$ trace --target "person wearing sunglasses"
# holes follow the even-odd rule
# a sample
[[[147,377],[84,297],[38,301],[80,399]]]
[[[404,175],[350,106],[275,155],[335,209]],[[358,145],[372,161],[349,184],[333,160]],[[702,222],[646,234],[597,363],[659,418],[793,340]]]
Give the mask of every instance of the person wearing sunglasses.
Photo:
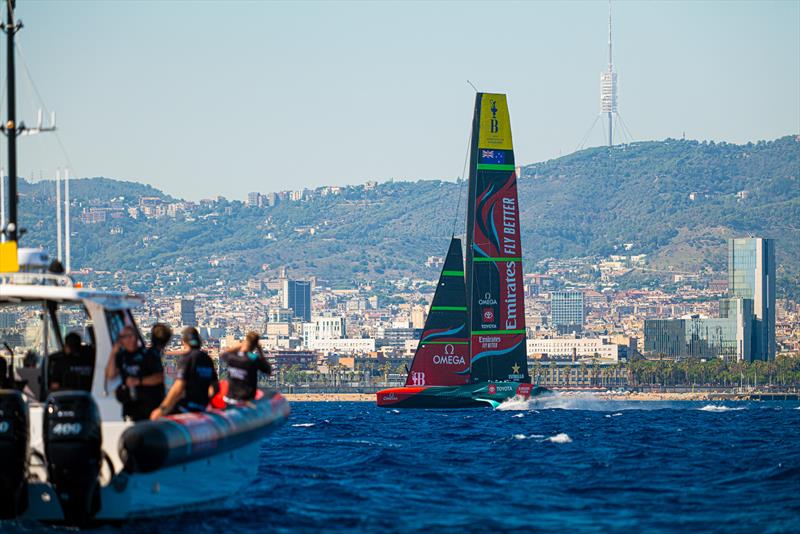
[[[122,329],[118,338],[113,347],[106,369],[106,379],[113,379],[120,375],[122,382],[115,392],[117,399],[122,403],[123,417],[136,421],[147,420],[152,410],[159,406],[164,397],[164,373],[159,351],[146,348],[141,341],[134,328],[129,326]]]

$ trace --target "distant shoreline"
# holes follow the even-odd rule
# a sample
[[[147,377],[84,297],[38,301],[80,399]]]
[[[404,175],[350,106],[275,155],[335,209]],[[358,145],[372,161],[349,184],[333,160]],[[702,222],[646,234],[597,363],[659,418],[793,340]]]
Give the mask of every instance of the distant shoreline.
[[[376,394],[354,393],[316,393],[312,394],[306,393],[286,393],[282,395],[290,402],[376,402]]]
[[[795,398],[779,398],[771,399],[765,393],[740,394],[717,392],[634,392],[622,394],[614,394],[602,392],[561,391],[558,395],[569,396],[591,396],[597,400],[614,401],[737,401],[760,400],[797,400],[797,394],[792,394]],[[376,402],[376,397],[374,393],[287,393],[283,395],[291,402]]]

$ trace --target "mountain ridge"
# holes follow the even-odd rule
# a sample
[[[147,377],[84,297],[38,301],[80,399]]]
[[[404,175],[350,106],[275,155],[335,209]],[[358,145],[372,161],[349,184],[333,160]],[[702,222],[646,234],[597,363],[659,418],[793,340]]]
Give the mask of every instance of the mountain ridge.
[[[800,260],[800,136],[786,136],[775,140],[741,145],[669,139],[587,149],[563,157],[522,167],[519,183],[520,212],[526,273],[541,259],[610,255],[627,248],[627,254],[647,254],[654,268],[725,270],[725,238],[751,234],[778,239],[778,278],[785,290],[796,292]],[[463,232],[466,189],[463,181],[419,180],[339,187],[336,194],[323,194],[320,187],[305,201],[283,201],[272,207],[258,208],[225,199],[195,208],[190,214],[154,219],[125,217],[96,224],[73,223],[73,264],[111,270],[117,267],[152,274],[168,269],[184,270],[202,287],[226,268],[228,280],[242,280],[285,265],[298,275],[313,275],[342,284],[410,275],[435,277],[423,263],[428,256],[443,256],[452,230]],[[159,197],[166,202],[181,202],[151,186],[102,178],[72,180],[73,215],[105,205],[121,195],[118,206],[135,207],[139,196]],[[21,225],[30,229],[25,245],[44,245],[54,251],[53,182],[21,183]],[[115,224],[123,233],[109,234]]]

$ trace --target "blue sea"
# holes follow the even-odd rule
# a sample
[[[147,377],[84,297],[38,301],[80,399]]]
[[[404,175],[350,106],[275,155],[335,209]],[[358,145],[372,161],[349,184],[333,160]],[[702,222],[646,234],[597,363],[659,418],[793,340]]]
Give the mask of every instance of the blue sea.
[[[379,409],[372,403],[293,403],[290,423],[265,440],[259,458],[259,480],[232,498],[226,511],[188,513],[172,518],[119,526],[121,532],[419,532],[563,531],[568,532],[800,532],[800,403],[617,402],[597,400],[589,396],[558,396],[548,399],[504,405],[502,410],[480,409],[448,411]]]

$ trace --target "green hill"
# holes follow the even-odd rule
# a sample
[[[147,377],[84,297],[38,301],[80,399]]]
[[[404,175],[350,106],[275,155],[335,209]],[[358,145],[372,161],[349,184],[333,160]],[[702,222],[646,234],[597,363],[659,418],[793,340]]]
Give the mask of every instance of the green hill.
[[[705,266],[725,269],[725,238],[750,234],[777,238],[779,282],[784,291],[797,292],[800,263],[800,137],[788,136],[777,140],[744,145],[673,140],[583,150],[565,157],[524,167],[519,184],[523,246],[528,271],[541,259],[613,254],[626,246],[631,254],[648,254],[653,267],[695,271]],[[456,233],[463,232],[465,184],[438,181],[386,182],[373,187],[345,186],[338,195],[315,192],[310,200],[282,202],[271,208],[251,208],[236,200],[201,206],[190,215],[155,219],[125,217],[96,224],[73,223],[74,264],[109,270],[124,268],[152,276],[170,271],[187,272],[182,283],[199,286],[219,278],[230,281],[247,278],[267,268],[287,266],[295,273],[316,275],[337,284],[413,274],[436,275],[423,265],[428,256],[444,254],[457,215]],[[115,201],[118,205],[135,206],[139,196],[157,196],[174,201],[150,186],[99,178],[72,181],[73,198],[81,204],[72,211],[77,218],[81,210]],[[22,184],[22,225],[32,230],[25,244],[46,244],[53,251],[53,183]]]

